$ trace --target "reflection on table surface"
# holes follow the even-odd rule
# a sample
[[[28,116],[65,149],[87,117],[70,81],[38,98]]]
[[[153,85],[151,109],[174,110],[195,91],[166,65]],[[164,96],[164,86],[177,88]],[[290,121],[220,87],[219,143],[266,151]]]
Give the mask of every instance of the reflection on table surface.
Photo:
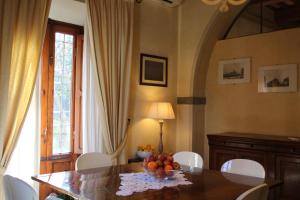
[[[266,182],[269,186],[273,187],[281,183],[277,181],[266,180],[259,178],[245,176],[226,173],[222,173],[218,171],[205,169],[193,168],[182,166],[182,171],[184,171],[186,178],[194,184],[190,185],[186,185],[169,188],[165,188],[160,190],[150,190],[145,192],[137,193],[127,197],[120,197],[115,195],[119,188],[120,182],[119,173],[143,172],[142,163],[135,163],[133,164],[98,168],[79,171],[70,171],[39,175],[31,178],[34,180],[46,184],[55,189],[76,199],[103,199],[107,200],[114,199],[173,199],[200,199],[227,200],[236,199],[239,195],[252,187],[260,184]]]

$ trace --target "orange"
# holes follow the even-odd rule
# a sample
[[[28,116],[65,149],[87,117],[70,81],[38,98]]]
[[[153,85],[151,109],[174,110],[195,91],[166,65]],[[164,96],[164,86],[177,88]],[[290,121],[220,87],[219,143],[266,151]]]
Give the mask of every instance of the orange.
[[[149,162],[147,166],[149,170],[154,171],[157,169],[158,165],[156,162],[152,161],[150,162]]]
[[[173,170],[173,167],[170,165],[166,165],[164,169],[166,171]]]

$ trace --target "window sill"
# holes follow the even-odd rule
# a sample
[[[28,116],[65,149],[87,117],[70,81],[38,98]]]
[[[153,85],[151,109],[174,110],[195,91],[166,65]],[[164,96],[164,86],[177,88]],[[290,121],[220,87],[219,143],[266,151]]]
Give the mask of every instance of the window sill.
[[[59,160],[68,159],[72,158],[73,154],[72,153],[69,153],[65,154],[60,154],[54,155],[47,157],[41,157],[40,161],[48,161]]]

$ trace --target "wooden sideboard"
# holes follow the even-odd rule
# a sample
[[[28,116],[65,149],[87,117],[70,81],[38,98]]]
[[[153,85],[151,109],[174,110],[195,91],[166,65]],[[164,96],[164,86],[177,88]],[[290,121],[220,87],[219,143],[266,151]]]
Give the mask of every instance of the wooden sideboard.
[[[276,136],[240,133],[221,133],[219,134],[211,134],[207,135],[209,144],[209,157],[210,155],[209,165],[210,169],[220,170],[223,163],[229,160],[238,158],[255,160],[263,165],[266,171],[266,176],[272,178],[283,181],[283,184],[276,195],[278,199],[285,200],[300,200],[300,138],[292,138]]]

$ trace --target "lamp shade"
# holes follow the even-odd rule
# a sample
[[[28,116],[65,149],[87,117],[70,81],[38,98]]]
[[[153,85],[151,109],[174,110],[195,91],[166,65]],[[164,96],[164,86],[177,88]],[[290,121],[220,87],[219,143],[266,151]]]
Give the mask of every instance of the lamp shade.
[[[149,118],[157,119],[161,120],[166,119],[175,119],[175,117],[173,109],[171,103],[165,102],[155,102],[151,104],[148,115]]]

